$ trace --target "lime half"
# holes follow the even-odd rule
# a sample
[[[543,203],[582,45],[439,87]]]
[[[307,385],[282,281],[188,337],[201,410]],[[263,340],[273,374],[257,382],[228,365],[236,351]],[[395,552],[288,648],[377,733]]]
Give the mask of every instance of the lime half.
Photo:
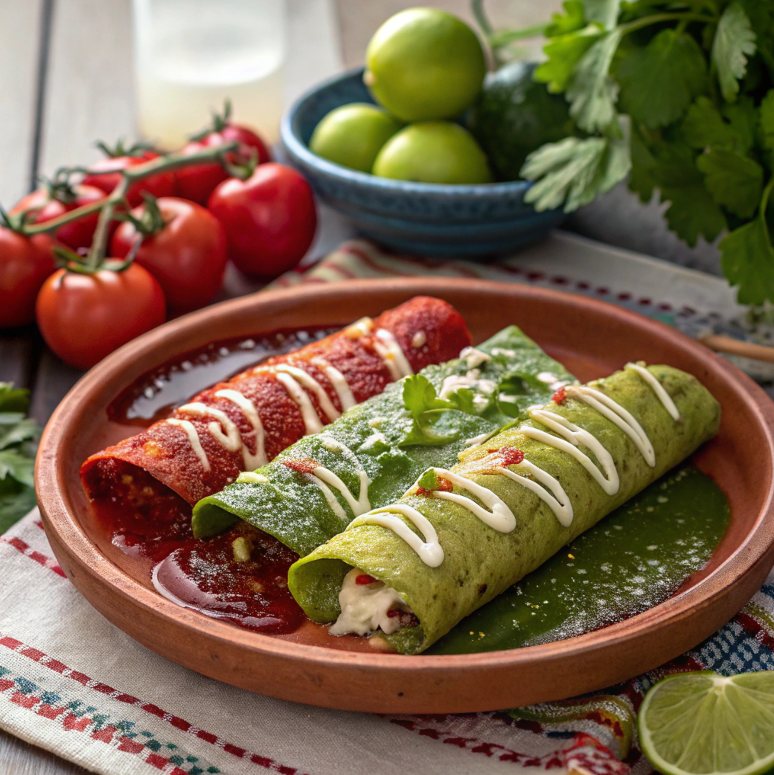
[[[725,677],[713,672],[698,672],[678,674],[665,678],[649,690],[640,709],[638,723],[640,742],[643,751],[654,768],[667,775],[758,775],[774,767],[774,670]]]

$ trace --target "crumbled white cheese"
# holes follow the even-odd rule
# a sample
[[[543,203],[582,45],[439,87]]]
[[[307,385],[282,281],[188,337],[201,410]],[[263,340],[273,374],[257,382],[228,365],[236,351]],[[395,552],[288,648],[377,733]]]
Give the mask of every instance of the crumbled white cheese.
[[[266,483],[270,481],[266,476],[253,472],[241,472],[235,481],[238,483]]]
[[[384,422],[384,418],[382,417],[376,417],[368,421],[368,425],[371,427],[377,427]]]
[[[469,368],[474,368],[491,359],[491,356],[484,352],[473,347],[465,347],[460,354],[460,358],[465,359]]]
[[[412,347],[416,349],[420,348],[426,344],[427,339],[426,335],[424,331],[418,331],[412,338],[411,343]]]
[[[341,635],[352,633],[362,636],[379,629],[386,634],[391,634],[400,629],[400,617],[396,616],[390,617],[386,615],[389,610],[412,611],[394,589],[379,581],[369,584],[356,584],[357,576],[364,574],[362,570],[353,568],[345,577],[339,596],[341,613],[336,622],[330,626],[329,631],[332,635]]]

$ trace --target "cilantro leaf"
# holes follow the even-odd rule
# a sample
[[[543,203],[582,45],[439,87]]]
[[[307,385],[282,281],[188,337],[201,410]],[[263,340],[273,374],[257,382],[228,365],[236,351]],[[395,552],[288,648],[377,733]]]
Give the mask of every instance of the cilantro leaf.
[[[596,22],[602,25],[605,30],[612,30],[616,25],[621,5],[621,0],[582,0],[585,11],[585,17],[590,22]]]
[[[428,410],[437,408],[440,406],[445,406],[445,402],[441,402],[437,397],[436,389],[428,379],[423,374],[417,374],[405,379],[403,387],[403,399],[404,405],[416,419]]]
[[[621,27],[607,33],[590,47],[573,68],[566,90],[566,96],[570,104],[570,113],[580,128],[589,132],[605,129],[612,123],[616,116],[615,105],[619,87],[609,73],[612,60],[622,36]]]
[[[417,482],[418,486],[427,490],[433,490],[437,489],[439,483],[438,480],[438,476],[432,468],[425,471],[420,477]]]
[[[582,0],[566,0],[563,4],[564,14],[558,13],[552,14],[552,20],[545,30],[546,37],[555,37],[574,32],[581,29],[585,26],[584,6]]]
[[[17,481],[30,487],[34,487],[34,459],[18,451],[10,450],[0,451],[0,480],[9,476]]]
[[[460,388],[450,395],[447,400],[448,408],[453,408],[468,414],[476,414],[474,399],[474,392],[467,388]]]
[[[733,2],[724,11],[717,26],[712,46],[711,58],[717,73],[722,95],[727,102],[735,101],[739,91],[739,81],[746,73],[748,57],[756,52],[756,37],[746,13],[738,2]]]
[[[667,125],[680,118],[692,102],[704,89],[706,78],[706,65],[702,50],[691,36],[671,29],[663,29],[643,48],[636,48],[625,56],[617,69],[616,76],[621,88],[621,103],[628,114],[635,120],[652,129]]]
[[[35,443],[41,431],[33,420],[24,418],[29,404],[29,390],[14,389],[10,383],[0,383],[0,534],[35,506],[34,480],[34,463]]]
[[[753,100],[748,96],[743,96],[733,103],[727,103],[723,105],[721,111],[723,115],[730,123],[736,138],[736,145],[735,150],[744,155],[748,155],[756,140],[756,134],[758,129],[759,113]]]
[[[701,96],[689,107],[682,124],[682,130],[685,141],[692,147],[698,149],[703,149],[709,146],[716,147],[734,147],[737,137],[730,124],[726,122],[721,114],[709,98]]]
[[[631,125],[630,139],[631,171],[628,184],[629,188],[638,195],[643,204],[649,202],[652,198],[654,190],[659,184],[653,174],[657,164],[656,160],[646,144],[635,123]]]
[[[764,146],[770,153],[774,153],[774,89],[768,91],[761,102],[759,120],[761,139]]]
[[[584,55],[600,38],[603,33],[599,25],[591,24],[574,33],[562,35],[550,39],[544,48],[544,52],[547,58],[535,71],[533,76],[536,81],[546,83],[549,91],[553,93],[564,92],[576,65]]]
[[[721,260],[723,271],[731,284],[739,286],[738,299],[741,304],[761,304],[765,301],[774,299],[774,251],[765,215],[769,197],[774,179],[767,186],[762,199],[758,216],[752,221],[731,232],[719,244],[722,256]]]
[[[741,218],[750,218],[757,208],[761,197],[763,182],[763,169],[757,162],[732,150],[720,148],[703,154],[697,159],[696,165],[704,175],[707,188],[716,202]]]
[[[606,191],[626,176],[630,167],[629,147],[623,139],[594,137],[583,139],[572,137],[556,143],[545,145],[528,156],[520,174],[525,178],[535,182],[525,195],[525,201],[534,205],[537,211],[555,208],[564,204],[565,212],[570,212],[592,201],[598,194]]]

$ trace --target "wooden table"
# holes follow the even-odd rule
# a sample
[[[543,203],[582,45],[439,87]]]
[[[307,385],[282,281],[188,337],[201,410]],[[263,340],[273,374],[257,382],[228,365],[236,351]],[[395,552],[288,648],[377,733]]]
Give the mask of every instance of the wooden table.
[[[9,207],[35,186],[38,174],[52,174],[59,166],[90,163],[101,155],[92,145],[98,138],[110,143],[121,137],[134,138],[130,0],[0,0],[3,23],[0,33],[0,165],[0,203]],[[411,0],[287,0],[291,38],[310,26],[310,16],[320,17],[311,25],[317,34],[330,36],[330,47],[315,64],[290,56],[288,78],[297,90],[344,66],[351,67],[361,63],[365,46],[376,27],[393,13],[419,3]],[[0,333],[0,379],[32,389],[31,414],[42,425],[82,373],[64,364],[45,347],[34,328]],[[0,731],[0,775],[60,775],[86,771]],[[559,8],[560,0],[535,3],[525,0],[490,0],[492,18],[525,26],[537,23]],[[436,5],[470,19],[468,0],[423,0],[422,5]],[[323,234],[317,251],[336,241],[338,223],[323,219]],[[231,274],[224,296],[247,293],[255,287]]]

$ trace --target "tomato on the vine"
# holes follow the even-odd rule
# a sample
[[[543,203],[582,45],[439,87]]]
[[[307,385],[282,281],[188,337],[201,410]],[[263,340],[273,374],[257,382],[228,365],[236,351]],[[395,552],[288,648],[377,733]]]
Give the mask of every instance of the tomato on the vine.
[[[36,315],[40,330],[48,346],[63,360],[78,368],[87,369],[127,342],[159,325],[165,321],[165,299],[160,285],[147,270],[137,264],[131,264],[121,272],[102,268],[90,274],[58,270],[45,281],[37,298]]]
[[[311,245],[317,225],[316,208],[311,188],[302,175],[290,167],[275,162],[259,165],[246,181],[232,178],[220,184],[210,197],[208,208],[220,221],[226,232],[229,248],[229,257],[243,273],[260,278],[272,278],[297,265]]]
[[[175,313],[186,312],[202,307],[213,298],[221,286],[227,259],[227,242],[223,228],[215,216],[203,207],[193,202],[173,197],[165,197],[134,209],[130,214],[133,220],[122,223],[113,236],[109,253],[120,258],[128,256],[141,232],[144,236],[134,261],[143,266],[155,276],[163,290],[170,310]]]
[[[0,227],[0,301],[0,329],[30,324],[34,319],[36,298],[43,283],[56,269],[52,251],[53,240],[47,235],[43,234],[27,237],[8,228]]]
[[[233,163],[238,160],[239,156],[256,155],[256,164],[261,164],[271,161],[271,155],[263,140],[249,128],[230,122],[231,105],[227,101],[223,115],[213,115],[212,126],[194,138],[181,149],[180,153],[187,155],[235,141],[240,144],[239,151],[228,155],[227,159]],[[212,163],[204,163],[181,168],[177,172],[177,196],[205,205],[210,195],[217,185],[230,176],[220,164]]]
[[[82,182],[100,189],[109,195],[122,180],[121,171],[160,158],[160,154],[143,148],[133,147],[125,150],[120,142],[113,150],[101,143],[100,147],[108,157],[90,165],[89,170],[96,174],[87,174]],[[127,200],[132,207],[139,205],[143,199],[143,193],[148,193],[156,197],[170,196],[174,194],[176,186],[175,172],[169,171],[150,176],[130,185],[126,195]]]
[[[29,223],[40,224],[51,220],[82,206],[104,199],[106,195],[104,191],[96,187],[83,184],[72,185],[54,182],[49,188],[45,187],[32,192],[20,200],[10,211],[10,215],[17,215],[26,209],[30,211]],[[100,212],[96,212],[63,225],[56,230],[55,236],[58,241],[75,250],[90,247]]]

